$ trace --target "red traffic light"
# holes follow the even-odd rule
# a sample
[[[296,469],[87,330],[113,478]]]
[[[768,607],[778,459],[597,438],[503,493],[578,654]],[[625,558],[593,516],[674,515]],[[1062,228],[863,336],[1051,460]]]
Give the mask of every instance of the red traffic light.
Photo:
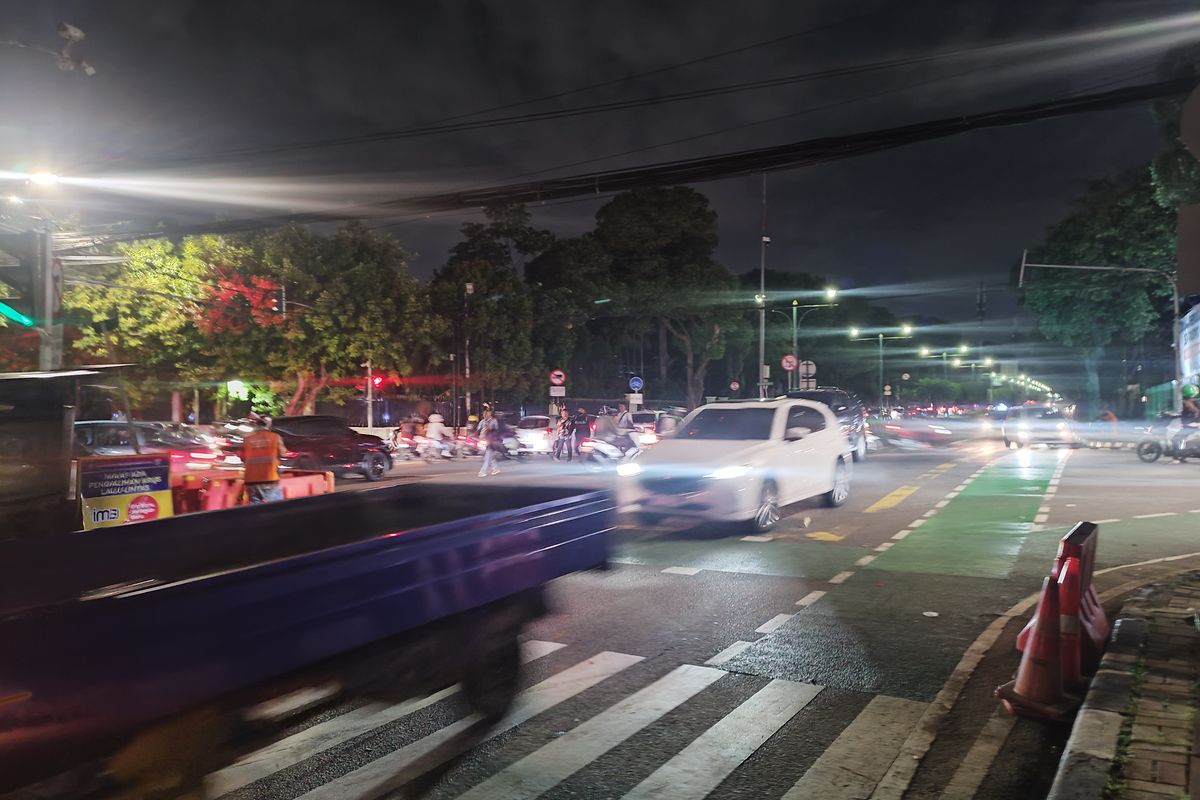
[[[373,386],[377,388],[381,386],[384,380],[382,376],[372,376],[372,382]]]

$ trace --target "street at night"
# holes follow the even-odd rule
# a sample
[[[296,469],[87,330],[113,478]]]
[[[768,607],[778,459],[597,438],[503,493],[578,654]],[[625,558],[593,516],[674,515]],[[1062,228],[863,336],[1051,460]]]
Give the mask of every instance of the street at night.
[[[0,0],[0,800],[1161,800],[1200,797],[1200,13],[1196,0],[972,0],[926,4],[692,0],[299,3],[280,0]]]

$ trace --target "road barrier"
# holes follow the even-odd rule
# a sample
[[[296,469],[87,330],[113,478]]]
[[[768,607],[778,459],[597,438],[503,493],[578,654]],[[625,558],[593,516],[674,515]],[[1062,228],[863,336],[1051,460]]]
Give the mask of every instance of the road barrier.
[[[212,475],[203,477],[193,474],[183,476],[179,484],[172,489],[175,513],[188,513],[222,509],[245,504],[244,482],[239,472],[223,476]],[[290,471],[281,476],[279,483],[285,500],[333,492],[335,483],[333,472],[312,472]]]
[[[1084,687],[1099,663],[1109,632],[1109,625],[1092,582],[1099,527],[1091,522],[1079,522],[1062,538],[1048,577],[1044,581],[1036,613],[1017,638],[1017,649],[1023,653],[1016,679],[997,688],[995,693],[1011,713],[1053,720],[1062,720],[1081,701],[1071,693]]]

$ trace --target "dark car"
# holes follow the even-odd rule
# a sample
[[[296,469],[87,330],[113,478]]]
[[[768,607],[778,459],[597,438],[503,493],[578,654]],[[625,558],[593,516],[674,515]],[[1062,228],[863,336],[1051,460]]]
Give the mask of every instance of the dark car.
[[[392,462],[384,440],[377,436],[356,433],[339,417],[322,415],[284,416],[274,418],[271,429],[282,437],[287,453],[281,460],[281,466],[301,470],[316,470],[331,471],[338,475],[357,473],[372,481],[381,480],[391,468]],[[242,437],[254,426],[244,424],[230,423],[223,430],[229,449],[240,451]]]
[[[868,444],[867,439],[867,413],[866,408],[857,395],[852,392],[834,387],[819,387],[815,389],[792,390],[787,393],[787,397],[810,400],[822,403],[828,406],[838,419],[851,445],[853,460],[857,462],[862,461],[866,456]]]

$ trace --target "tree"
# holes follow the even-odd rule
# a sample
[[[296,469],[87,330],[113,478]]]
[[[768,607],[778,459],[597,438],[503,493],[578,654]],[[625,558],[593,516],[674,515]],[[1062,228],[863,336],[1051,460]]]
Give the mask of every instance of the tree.
[[[1108,345],[1120,337],[1133,341],[1150,331],[1162,313],[1162,301],[1171,293],[1158,276],[1142,273],[1096,272],[1039,269],[1028,275],[1024,302],[1038,317],[1042,335],[1080,351],[1086,375],[1085,396],[1091,407],[1100,404],[1100,368]],[[1030,257],[1031,262],[1152,268],[1174,273],[1175,215],[1158,204],[1148,170],[1120,180],[1094,183],[1081,200],[1078,209],[1048,230],[1041,246]]]
[[[467,223],[462,227],[464,239],[453,247],[447,263],[434,274],[429,288],[433,312],[442,319],[454,321],[454,337],[443,336],[443,350],[454,353],[458,344],[469,336],[472,379],[468,392],[478,387],[514,394],[528,391],[535,379],[532,333],[534,314],[533,297],[520,272],[526,261],[541,254],[553,241],[551,234],[533,228],[524,206],[506,206],[485,209],[486,223]],[[466,284],[472,284],[474,293],[466,294]]]

